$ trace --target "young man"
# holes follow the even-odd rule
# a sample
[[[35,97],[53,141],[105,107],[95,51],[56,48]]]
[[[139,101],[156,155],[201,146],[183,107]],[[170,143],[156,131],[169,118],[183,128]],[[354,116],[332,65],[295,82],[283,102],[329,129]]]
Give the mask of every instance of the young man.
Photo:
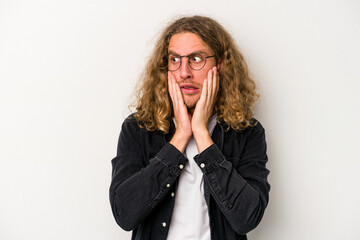
[[[133,230],[132,239],[143,240],[182,239],[207,240],[211,239],[224,240],[246,239],[246,233],[255,228],[261,220],[268,202],[270,186],[267,179],[269,172],[266,168],[267,158],[264,130],[260,123],[253,118],[253,104],[258,96],[255,91],[255,84],[249,76],[246,64],[230,35],[213,19],[199,16],[181,18],[173,22],[164,30],[157,43],[142,77],[142,84],[138,91],[137,113],[131,115],[124,121],[118,143],[117,155],[112,161],[113,169],[110,190],[110,200],[113,213],[118,224],[125,230]]]

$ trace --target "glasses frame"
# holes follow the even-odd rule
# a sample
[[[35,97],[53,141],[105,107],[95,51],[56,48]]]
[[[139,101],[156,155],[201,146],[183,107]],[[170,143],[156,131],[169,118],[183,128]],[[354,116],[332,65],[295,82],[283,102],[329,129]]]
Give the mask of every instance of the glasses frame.
[[[188,55],[184,55],[182,56],[177,54],[171,53],[172,54],[168,54],[164,57],[166,60],[167,69],[172,72],[175,72],[176,71],[181,67],[182,63],[182,59],[183,57],[187,57],[188,59],[188,61],[187,61],[191,69],[195,70],[193,71],[198,71],[204,68],[205,67],[207,58],[217,57],[215,56],[217,55],[208,56],[204,56],[205,60],[204,64],[201,68],[197,69],[194,69],[191,65],[190,58],[188,58],[192,55],[194,55],[194,53]],[[180,63],[178,68],[174,70],[170,70],[168,66],[168,63],[169,55],[174,55],[180,58]]]

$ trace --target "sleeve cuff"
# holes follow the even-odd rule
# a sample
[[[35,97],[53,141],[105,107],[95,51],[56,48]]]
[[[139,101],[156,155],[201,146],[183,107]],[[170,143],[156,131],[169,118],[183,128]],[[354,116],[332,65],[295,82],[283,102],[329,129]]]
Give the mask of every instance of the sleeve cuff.
[[[156,157],[157,157],[166,165],[170,168],[171,172],[177,175],[180,174],[181,170],[184,168],[187,161],[187,158],[175,147],[171,144],[170,143],[166,143],[162,149],[157,153]]]
[[[216,144],[213,144],[207,148],[202,152],[194,157],[195,161],[203,172],[211,172],[216,166],[222,162],[225,158],[220,150]]]

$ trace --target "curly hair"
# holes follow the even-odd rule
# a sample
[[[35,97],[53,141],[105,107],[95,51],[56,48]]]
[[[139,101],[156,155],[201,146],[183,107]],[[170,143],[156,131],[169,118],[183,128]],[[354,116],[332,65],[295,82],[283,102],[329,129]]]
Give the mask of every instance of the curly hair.
[[[199,16],[193,16],[189,17],[183,17],[172,22],[165,28],[159,37],[154,49],[150,57],[144,72],[140,78],[141,84],[136,91],[137,100],[135,117],[140,127],[144,127],[149,131],[159,130],[167,134],[170,124],[169,120],[172,115],[172,104],[170,96],[168,92],[167,69],[167,65],[164,56],[168,55],[168,46],[171,37],[176,34],[186,32],[190,32],[195,34],[201,38],[214,52],[217,63],[221,63],[221,68],[219,71],[219,78],[220,82],[218,95],[218,99],[215,106],[215,110],[218,116],[218,122],[220,118],[225,122],[227,126],[226,130],[232,129],[237,130],[241,130],[253,124],[252,119],[254,114],[253,105],[259,96],[256,92],[256,86],[254,81],[250,78],[247,65],[235,42],[229,33],[217,22],[209,17]]]

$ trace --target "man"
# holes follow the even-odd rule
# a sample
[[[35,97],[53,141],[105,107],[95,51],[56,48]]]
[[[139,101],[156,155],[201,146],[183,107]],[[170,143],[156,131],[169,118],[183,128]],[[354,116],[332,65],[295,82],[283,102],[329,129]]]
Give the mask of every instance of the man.
[[[268,202],[269,185],[267,179],[269,172],[266,168],[267,158],[264,130],[260,123],[253,118],[253,104],[256,99],[255,84],[249,76],[246,64],[230,35],[213,19],[199,16],[181,18],[171,23],[162,33],[150,58],[142,78],[142,84],[137,93],[138,99],[137,112],[131,115],[124,121],[118,143],[117,156],[112,160],[113,170],[110,191],[110,200],[113,213],[118,224],[127,231],[133,230],[132,238],[137,240],[188,239],[204,240],[213,239],[223,240],[246,239],[246,233],[255,228],[261,220]]]

